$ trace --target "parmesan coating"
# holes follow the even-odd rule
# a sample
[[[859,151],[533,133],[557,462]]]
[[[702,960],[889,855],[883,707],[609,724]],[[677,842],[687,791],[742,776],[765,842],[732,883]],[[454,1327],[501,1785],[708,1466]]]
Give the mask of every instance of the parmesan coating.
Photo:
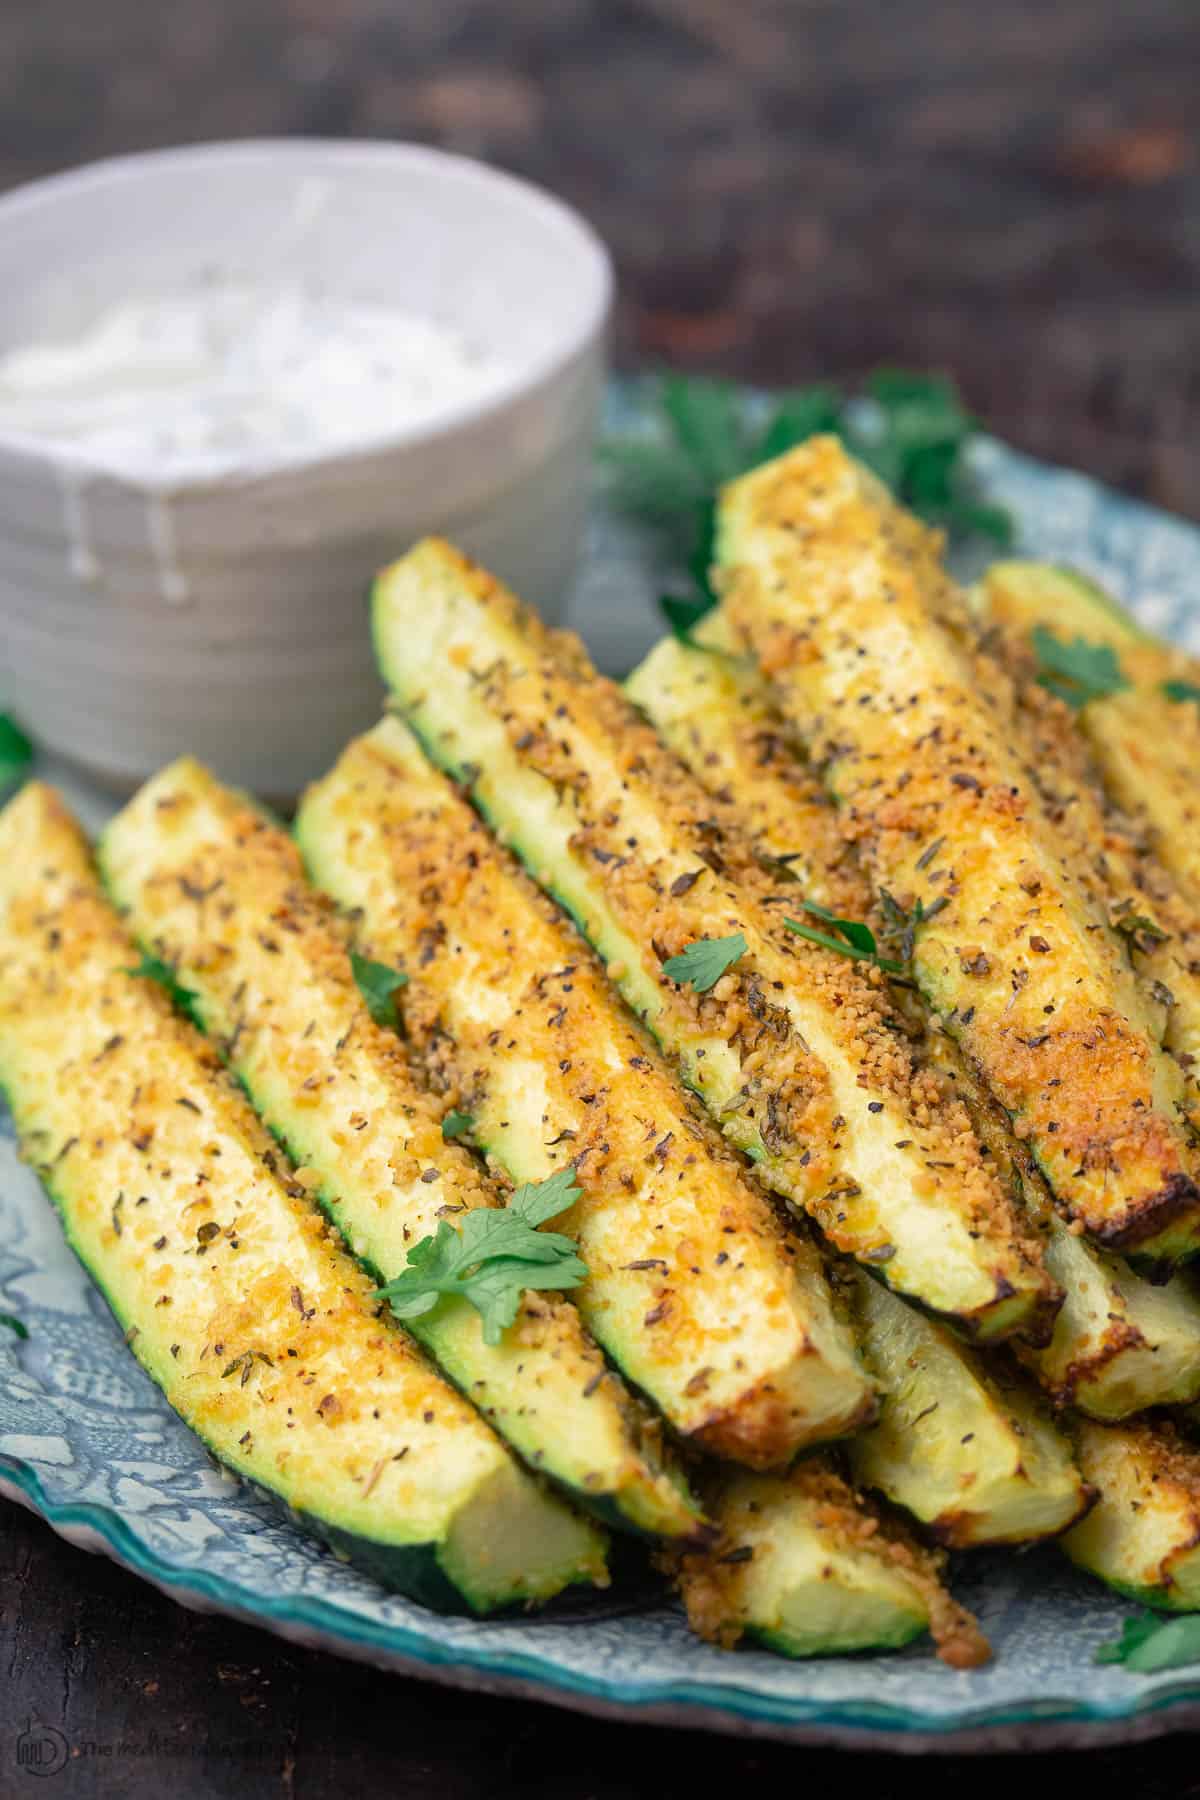
[[[355,980],[342,920],[304,878],[299,853],[287,833],[186,758],[155,776],[107,829],[102,854],[108,881],[130,907],[139,932],[197,994],[204,1017],[270,1127],[287,1142],[306,1180],[368,1264],[387,1281],[404,1271],[410,1248],[475,1208],[501,1206],[503,1195],[464,1148],[443,1138],[440,1110],[422,1085],[398,1033],[374,1020]],[[495,1345],[485,1343],[478,1315],[463,1298],[445,1299],[410,1325],[481,1411],[527,1460],[635,1528],[676,1535],[696,1529],[697,1515],[659,1454],[658,1423],[609,1370],[570,1301],[551,1293],[525,1293],[512,1329]]]
[[[717,1453],[758,1467],[784,1464],[804,1445],[851,1430],[874,1412],[873,1396],[832,1302],[813,1245],[783,1228],[666,1069],[640,1027],[619,1008],[592,953],[491,841],[482,824],[393,721],[346,751],[336,771],[307,801],[300,825],[306,845],[322,843],[313,866],[357,912],[363,939],[373,953],[402,960],[408,973],[405,1023],[444,1099],[469,1113],[475,1138],[514,1179],[537,1179],[570,1164],[584,1193],[572,1217],[590,1274],[578,1297],[604,1344],[682,1435]]]
[[[788,931],[796,890],[762,865],[751,844],[614,686],[597,675],[576,638],[547,631],[499,585],[442,545],[421,547],[386,577],[407,619],[422,606],[440,658],[436,675],[409,640],[389,671],[419,732],[439,759],[467,774],[480,808],[578,921],[609,965],[610,974],[736,1146],[750,1153],[766,1183],[815,1219],[834,1246],[882,1269],[889,1283],[983,1338],[1045,1331],[1061,1296],[1042,1265],[1040,1246],[982,1160],[969,1120],[935,1075],[917,1065],[880,969],[815,946]],[[663,966],[696,940],[729,938],[741,933],[748,948],[707,993],[672,979]],[[487,766],[474,766],[465,749],[487,735]]]
[[[1080,1237],[1058,1218],[1034,1158],[920,994],[899,985],[894,996],[912,1027],[914,1053],[924,1066],[936,1069],[963,1103],[990,1166],[1045,1237],[1048,1266],[1067,1294],[1046,1347],[1018,1346],[1018,1354],[1058,1406],[1071,1404],[1100,1419],[1119,1418],[1143,1408],[1188,1400],[1200,1392],[1200,1303],[1184,1273],[1155,1286]],[[890,925],[842,831],[838,813],[790,728],[772,705],[768,685],[750,661],[731,655],[733,643],[726,620],[717,612],[700,626],[701,650],[664,638],[628,680],[627,690],[707,788],[716,806],[735,808],[763,859],[792,874],[805,894],[843,918],[867,920],[883,939]],[[1082,780],[1087,756],[1067,748]],[[1065,709],[1045,695],[1057,727]],[[1079,811],[1087,805],[1087,791],[1079,793]],[[998,668],[992,682],[1009,678]]]
[[[1153,1038],[1119,937],[1097,913],[1007,735],[1002,701],[977,681],[959,642],[963,599],[940,566],[940,541],[899,509],[834,439],[818,439],[735,483],[723,500],[721,540],[726,615],[776,686],[782,710],[803,735],[837,799],[874,882],[910,913],[919,901],[925,915],[915,935],[914,974],[1023,1134],[1027,1133],[1064,1212],[1103,1244],[1167,1261],[1190,1255],[1200,1242],[1196,1154],[1180,1114],[1186,1104],[1183,1072]]]

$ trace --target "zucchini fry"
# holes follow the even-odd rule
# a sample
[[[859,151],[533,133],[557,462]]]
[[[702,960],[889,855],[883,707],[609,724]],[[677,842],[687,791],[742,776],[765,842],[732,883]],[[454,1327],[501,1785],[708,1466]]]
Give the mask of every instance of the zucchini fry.
[[[1200,1396],[1200,1301],[1184,1273],[1155,1286],[1122,1261],[1072,1233],[1056,1214],[1033,1157],[920,998],[900,990],[896,997],[921,1035],[916,1054],[947,1081],[965,1104],[980,1144],[1004,1182],[1045,1235],[1046,1265],[1066,1295],[1047,1346],[1021,1345],[1017,1354],[1055,1401],[1101,1419],[1118,1419],[1151,1407],[1187,1402]],[[765,863],[791,874],[805,894],[840,917],[868,921],[882,937],[887,924],[829,797],[786,723],[773,708],[767,683],[748,659],[736,655],[727,621],[716,612],[695,633],[704,648],[692,648],[671,637],[661,641],[627,680],[630,695],[706,788],[719,815],[732,807]]]
[[[1115,653],[1119,675],[1127,685],[1098,695],[1080,707],[1077,720],[1095,755],[1113,799],[1134,818],[1146,821],[1157,858],[1173,875],[1194,910],[1200,912],[1200,795],[1197,791],[1197,771],[1200,767],[1200,660],[1151,636],[1105,591],[1075,571],[1015,560],[990,567],[975,597],[988,614],[1026,635],[1041,626],[1062,642],[1105,646]]]
[[[845,814],[874,880],[915,920],[912,974],[1030,1143],[1064,1213],[1103,1245],[1168,1265],[1200,1248],[1200,1196],[1182,1070],[1160,1047],[1118,935],[1094,910],[1061,856],[1052,828],[1004,731],[1002,710],[978,682],[955,637],[963,600],[940,566],[937,541],[832,439],[823,437],[726,488],[720,507],[719,554],[728,620],[775,685],[781,709],[804,737]]]
[[[730,1649],[744,1635],[792,1658],[898,1647],[930,1630],[943,1660],[957,1668],[973,1668],[990,1659],[990,1650],[973,1617],[953,1600],[940,1580],[945,1559],[916,1541],[899,1523],[872,1507],[821,1456],[803,1460],[788,1475],[718,1474],[713,1477],[705,1497],[722,1535],[714,1548],[669,1559],[695,1633]]]
[[[584,1196],[572,1215],[590,1278],[576,1292],[579,1306],[606,1349],[684,1437],[714,1453],[759,1467],[787,1463],[800,1447],[853,1430],[874,1412],[873,1395],[831,1298],[812,1243],[786,1235],[613,995],[588,950],[491,841],[483,825],[395,719],[350,746],[332,772],[305,795],[296,829],[311,873],[355,918],[368,953],[406,968],[406,1026],[454,1104],[470,1114],[474,1139],[516,1180],[536,1180],[572,1164]]]
[[[978,678],[1004,707],[1008,728],[1073,873],[1095,908],[1120,934],[1143,995],[1156,1037],[1170,1050],[1188,1075],[1187,1102],[1193,1125],[1200,1126],[1197,1076],[1200,1071],[1200,915],[1155,854],[1145,818],[1125,815],[1106,791],[1102,773],[1069,705],[1041,685],[1038,664],[1027,639],[987,612],[981,587],[970,596],[974,618],[963,621],[963,651],[974,658]]]
[[[941,1543],[954,1548],[1028,1542],[1062,1533],[1086,1512],[1093,1498],[1075,1463],[1069,1443],[1053,1421],[1046,1403],[1027,1387],[1018,1370],[991,1363],[958,1342],[944,1325],[924,1317],[860,1270],[849,1273],[852,1313],[868,1365],[882,1389],[882,1408],[878,1422],[847,1445],[848,1464],[857,1482],[881,1493],[923,1523]]]
[[[505,590],[442,543],[427,542],[383,574],[376,586],[373,623],[384,675],[434,761],[471,784],[473,799],[542,885],[572,913],[627,1001],[639,1012],[733,1143],[754,1158],[766,1183],[812,1215],[836,1247],[882,1269],[888,1283],[982,1339],[1045,1331],[1060,1297],[1042,1266],[1040,1252],[980,1158],[968,1121],[913,1064],[881,974],[793,935],[784,925],[793,894],[778,892],[742,838],[715,823],[709,798],[613,685],[596,675],[576,640],[548,632]],[[676,980],[664,966],[698,940],[724,940],[730,968],[711,988]]]
[[[434,1052],[457,1100],[471,1113],[476,1134],[517,1175],[512,1159],[540,1148],[539,1173],[581,1153],[581,1181],[600,1142],[608,1146],[603,1178],[630,1191],[653,1168],[658,1191],[648,1205],[660,1208],[662,1187],[679,1178],[673,1166],[673,1141],[684,1141],[698,1175],[704,1171],[701,1146],[710,1143],[707,1180],[725,1166],[731,1199],[744,1190],[727,1156],[682,1105],[683,1096],[668,1077],[657,1095],[652,1086],[657,1057],[610,996],[591,957],[487,838],[485,829],[396,721],[390,721],[349,751],[341,766],[304,804],[299,828],[316,872],[359,912],[372,949],[383,946],[410,970],[408,1028]],[[850,1285],[855,1324],[884,1400],[883,1423],[851,1443],[851,1462],[867,1485],[879,1487],[955,1544],[1022,1540],[1059,1531],[1077,1517],[1088,1499],[1065,1442],[1019,1382],[1008,1397],[969,1349],[864,1277]],[[660,1304],[668,1291],[665,1265],[654,1269],[644,1303]],[[647,1248],[665,1256],[662,1240],[625,1249],[621,1258],[644,1260]],[[710,1260],[689,1226],[693,1275]],[[555,972],[550,981],[528,981],[529,961]],[[340,837],[327,815],[342,799]],[[745,1262],[722,1232],[732,1265]],[[378,891],[394,923],[388,937]],[[646,1156],[669,1134],[668,1152]],[[944,1389],[944,1411],[929,1404]],[[744,1267],[735,1282],[744,1303]]]
[[[477,1611],[546,1599],[573,1581],[606,1582],[600,1532],[542,1489],[410,1341],[380,1316],[369,1284],[295,1185],[278,1171],[272,1143],[202,1037],[175,1015],[161,987],[132,975],[137,951],[101,892],[84,837],[55,794],[32,783],[0,814],[0,1072],[26,1154],[53,1195],[70,1242],[105,1294],[136,1355],[179,1415],[232,1470],[279,1496],[329,1542],[374,1577],[442,1610]]]
[[[1171,1611],[1200,1611],[1200,1450],[1187,1442],[1169,1420],[1153,1418],[1114,1426],[1080,1421],[1075,1433],[1076,1449],[1083,1472],[1100,1496],[1089,1515],[1062,1539],[1062,1546],[1073,1562],[1137,1602]]]
[[[148,782],[104,832],[100,858],[107,885],[144,946],[173,966],[266,1123],[313,1181],[315,1194],[372,1272],[390,1280],[405,1268],[409,1247],[471,1208],[503,1204],[465,1150],[444,1140],[437,1111],[418,1083],[397,1034],[376,1023],[356,985],[346,944],[329,909],[306,884],[299,854],[288,835],[193,761],[184,758]],[[679,1477],[660,1464],[657,1427],[638,1408],[587,1336],[575,1308],[558,1296],[529,1292],[500,1344],[485,1343],[480,1317],[465,1299],[450,1296],[408,1325],[448,1375],[530,1465],[562,1482],[574,1498],[617,1525],[668,1536],[694,1534],[700,1521]]]

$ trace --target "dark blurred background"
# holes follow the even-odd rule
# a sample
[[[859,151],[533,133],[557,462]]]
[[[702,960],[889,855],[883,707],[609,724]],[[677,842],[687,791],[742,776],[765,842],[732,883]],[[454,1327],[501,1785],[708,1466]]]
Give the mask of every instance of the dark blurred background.
[[[1200,6],[1189,0],[723,0],[0,0],[0,186],[102,155],[186,140],[277,133],[411,137],[488,158],[554,187],[590,216],[616,252],[622,288],[617,347],[624,365],[658,359],[786,384],[821,375],[851,377],[883,361],[950,369],[989,426],[1012,441],[1200,517]],[[789,1784],[859,1783],[885,1800],[908,1792],[1047,1793],[1074,1779],[1092,1798],[1200,1795],[1200,1777],[1185,1739],[1088,1755],[906,1761],[648,1731],[379,1676],[218,1619],[190,1615],[109,1564],[68,1548],[26,1514],[0,1506],[0,1727],[11,1732],[31,1713],[60,1725],[76,1745],[157,1734],[172,1747],[153,1762],[74,1762],[52,1785],[56,1793],[159,1800],[163,1792],[270,1800],[348,1792],[467,1800],[509,1793],[595,1800],[682,1790],[762,1793]],[[0,1795],[14,1776],[8,1737],[0,1742]]]
[[[615,251],[622,281],[619,356],[731,370],[777,383],[856,372],[884,360],[951,369],[976,410],[1003,436],[1046,457],[1072,462],[1184,512],[1200,513],[1200,154],[1200,8],[1191,0],[755,0],[38,0],[4,0],[0,10],[0,182],[7,185],[94,156],[185,140],[281,132],[415,138],[485,157],[553,186],[592,217]]]

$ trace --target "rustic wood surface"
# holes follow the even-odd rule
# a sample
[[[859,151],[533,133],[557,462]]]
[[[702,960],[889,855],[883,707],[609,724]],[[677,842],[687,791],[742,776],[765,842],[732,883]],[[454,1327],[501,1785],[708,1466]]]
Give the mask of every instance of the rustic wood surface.
[[[1014,0],[988,7],[947,0],[153,0],[6,0],[0,11],[0,187],[99,155],[189,139],[280,133],[414,137],[483,156],[553,185],[590,215],[616,251],[622,287],[617,348],[626,364],[654,358],[787,384],[819,375],[852,376],[884,360],[951,369],[977,411],[1008,440],[1200,517],[1200,126],[1196,109],[1200,18],[1193,0]],[[15,1764],[15,1737],[29,1716],[60,1728],[77,1754],[46,1787],[61,1795],[274,1797],[336,1794],[460,1797],[528,1793],[580,1800],[700,1789],[771,1793],[798,1779],[817,1793],[847,1779],[882,1797],[967,1783],[980,1796],[1074,1781],[1092,1800],[1200,1797],[1200,1776],[1183,1740],[1082,1756],[921,1763],[774,1748],[586,1721],[539,1706],[477,1699],[374,1674],[178,1608],[106,1563],[65,1547],[41,1524],[6,1506],[0,1509],[0,1796],[37,1790]],[[120,1756],[119,1745],[155,1735],[155,1757]]]

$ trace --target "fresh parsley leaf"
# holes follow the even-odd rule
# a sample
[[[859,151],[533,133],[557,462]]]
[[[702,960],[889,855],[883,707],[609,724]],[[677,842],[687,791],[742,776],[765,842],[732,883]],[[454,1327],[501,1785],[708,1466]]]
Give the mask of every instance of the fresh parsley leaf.
[[[668,374],[658,384],[659,433],[607,444],[600,453],[610,472],[609,498],[614,507],[656,528],[674,562],[690,574],[694,592],[685,599],[673,593],[664,611],[675,633],[687,631],[717,603],[709,572],[714,559],[715,494],[723,482],[790,450],[819,432],[835,433],[918,515],[956,535],[985,535],[1004,545],[1012,539],[1012,522],[1005,510],[978,500],[962,457],[977,425],[946,378],[895,370],[880,370],[866,384],[867,407],[856,406],[845,392],[829,383],[817,384],[782,395],[763,425],[755,407],[726,382]]]
[[[568,1165],[539,1182],[523,1184],[516,1188],[508,1200],[506,1210],[536,1227],[546,1222],[574,1204],[581,1194],[573,1165]]]
[[[799,903],[805,912],[826,922],[838,935],[834,936],[789,918],[783,920],[785,927],[796,935],[853,960],[870,961],[887,973],[904,974],[904,965],[880,955],[874,934],[865,923],[840,918],[815,902],[804,900]]]
[[[1128,939],[1131,947],[1143,953],[1153,949],[1157,945],[1168,941],[1170,934],[1157,925],[1152,919],[1145,915],[1126,913],[1112,920],[1113,928]]]
[[[29,1336],[28,1329],[22,1321],[15,1316],[5,1313],[0,1313],[0,1326],[5,1327],[13,1332],[16,1337],[21,1340],[27,1340]]]
[[[737,390],[730,382],[706,378],[690,378],[668,373],[662,380],[660,394],[662,410],[672,430],[675,441],[709,491],[743,470],[746,453],[742,404]]]
[[[395,997],[396,992],[407,984],[409,978],[405,973],[352,952],[351,963],[354,978],[375,1023],[385,1028],[397,1028],[398,1018]]]
[[[675,637],[692,648],[698,648],[692,636],[693,629],[713,607],[715,602],[711,596],[704,594],[694,597],[679,597],[663,594],[658,604]]]
[[[153,980],[164,989],[175,1009],[197,1026],[202,1026],[199,1008],[199,997],[197,992],[183,985],[178,979],[176,969],[169,963],[154,955],[144,952],[137,967],[127,968],[123,971],[132,977]]]
[[[472,1116],[465,1112],[455,1109],[447,1113],[443,1119],[441,1125],[443,1140],[452,1140],[462,1136],[470,1130],[473,1124]]]
[[[518,1187],[504,1208],[478,1208],[466,1213],[458,1230],[443,1218],[435,1235],[424,1239],[410,1249],[404,1272],[374,1295],[389,1302],[397,1319],[412,1319],[426,1314],[447,1294],[462,1296],[481,1314],[484,1342],[495,1346],[516,1318],[523,1292],[528,1289],[567,1289],[579,1285],[588,1274],[571,1237],[537,1228],[574,1204],[581,1194],[571,1165],[543,1181]]]
[[[1119,1663],[1132,1672],[1146,1674],[1200,1662],[1200,1616],[1180,1616],[1165,1620],[1154,1614],[1148,1613],[1125,1618],[1120,1639],[1101,1646],[1096,1657],[1098,1663]]]
[[[748,948],[743,934],[739,932],[727,937],[717,939],[701,938],[687,945],[683,951],[665,961],[662,966],[665,974],[678,984],[690,983],[697,993],[708,992],[727,970],[734,966]]]
[[[1200,687],[1187,681],[1179,680],[1169,680],[1162,683],[1162,690],[1167,697],[1174,702],[1180,703],[1191,701],[1200,705]]]
[[[0,795],[25,777],[33,760],[33,748],[30,740],[10,716],[6,714],[0,714]]]
[[[810,900],[804,899],[799,903],[805,912],[830,924],[852,945],[862,953],[872,957],[876,955],[876,941],[873,933],[864,923],[839,918],[829,910]]]
[[[607,469],[610,496],[618,510],[652,525],[672,523],[705,500],[707,488],[691,462],[674,444],[647,439],[633,438],[601,445],[600,458]]]
[[[1080,709],[1090,701],[1126,689],[1130,685],[1111,646],[1077,637],[1069,643],[1059,638],[1046,627],[1039,625],[1033,629],[1032,643],[1038,666],[1038,681],[1073,708]]]
[[[757,466],[787,452],[815,435],[840,432],[842,422],[843,399],[836,388],[828,385],[816,385],[784,396],[773,412],[754,450],[751,466]]]

